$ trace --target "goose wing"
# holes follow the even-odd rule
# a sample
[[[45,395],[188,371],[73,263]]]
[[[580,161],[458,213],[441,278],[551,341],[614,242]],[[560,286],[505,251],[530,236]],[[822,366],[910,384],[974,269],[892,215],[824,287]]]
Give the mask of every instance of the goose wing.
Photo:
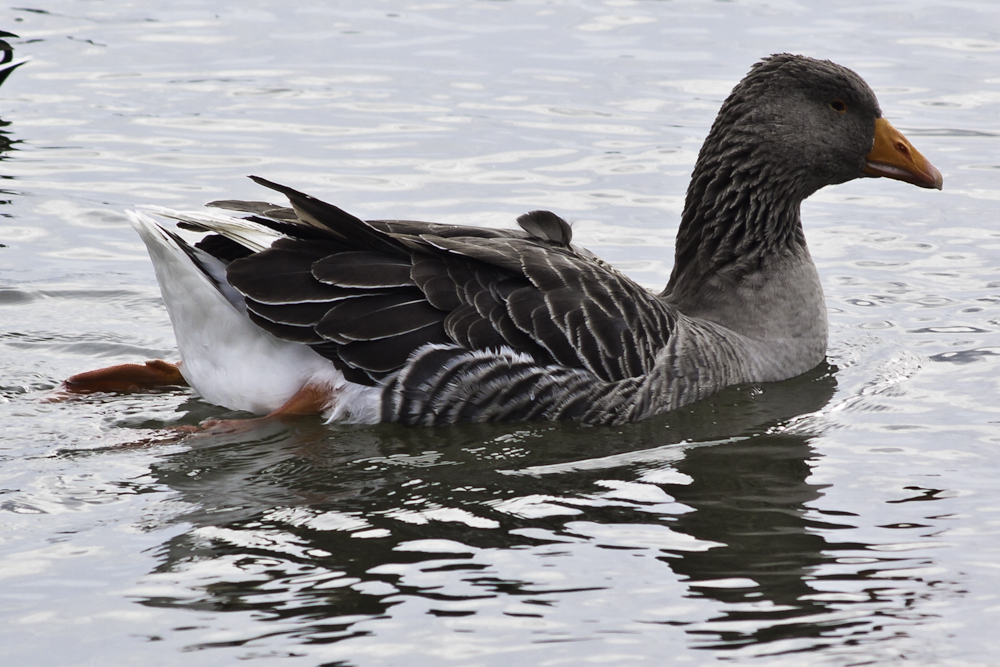
[[[677,317],[675,311],[651,293],[597,259],[571,247],[569,226],[554,214],[535,211],[519,221],[527,231],[495,230],[405,221],[362,221],[331,205],[284,186],[257,178],[253,179],[288,196],[295,216],[271,204],[220,201],[219,205],[253,214],[247,219],[284,235],[265,250],[245,253],[228,263],[227,281],[244,296],[251,320],[277,337],[306,344],[332,361],[351,381],[374,386],[404,367],[415,351],[430,344],[454,347],[458,351],[510,350],[530,356],[540,367],[552,364],[588,372],[608,383],[644,375],[652,368],[657,353],[667,342]]]

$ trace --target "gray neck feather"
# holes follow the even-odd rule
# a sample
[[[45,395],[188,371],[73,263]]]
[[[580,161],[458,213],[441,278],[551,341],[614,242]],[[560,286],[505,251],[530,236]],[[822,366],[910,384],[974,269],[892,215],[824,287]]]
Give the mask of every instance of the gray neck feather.
[[[802,147],[784,139],[791,134],[778,110],[768,105],[758,80],[749,75],[725,102],[699,154],[689,188],[676,243],[674,269],[662,297],[688,317],[722,327],[690,341],[726,378],[723,384],[732,382],[731,373],[741,381],[777,380],[810,369],[824,358],[827,338],[826,309],[819,278],[808,251],[800,219],[800,202],[825,184],[803,165],[811,164],[807,141]],[[738,364],[720,351],[725,346],[739,348]]]
[[[700,152],[687,193],[685,207],[677,237],[673,272],[664,294],[680,307],[694,298],[711,278],[724,274],[729,282],[738,283],[742,276],[758,271],[775,257],[801,255],[806,248],[799,215],[800,203],[819,187],[794,168],[796,156],[776,155],[774,136],[778,132],[767,109],[748,103],[756,94],[753,79],[740,85],[724,104]]]
[[[802,194],[784,186],[788,182],[773,174],[763,165],[742,163],[737,167],[721,164],[715,155],[700,161],[688,191],[687,200],[676,242],[674,267],[666,292],[679,307],[696,297],[713,278],[724,276],[726,283],[737,284],[745,275],[757,272],[784,256],[800,256],[807,251],[799,211]]]

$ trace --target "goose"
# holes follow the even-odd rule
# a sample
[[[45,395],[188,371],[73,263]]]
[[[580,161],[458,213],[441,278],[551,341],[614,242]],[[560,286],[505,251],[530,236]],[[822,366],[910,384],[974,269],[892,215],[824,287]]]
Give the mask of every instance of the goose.
[[[940,190],[943,176],[883,117],[875,94],[857,73],[834,62],[778,53],[756,62],[725,100],[696,160],[677,235],[674,264],[667,288],[655,294],[572,242],[572,227],[555,213],[538,210],[517,218],[520,229],[494,229],[401,220],[366,221],[302,192],[252,175],[253,181],[285,196],[291,206],[232,200],[212,202],[204,212],[187,213],[158,208],[128,214],[148,250],[176,337],[181,363],[156,361],[115,366],[72,376],[63,386],[69,392],[125,391],[165,385],[188,385],[207,402],[271,417],[319,414],[332,421],[440,425],[463,421],[574,420],[591,424],[619,424],[641,420],[692,403],[733,384],[777,382],[809,371],[825,359],[828,327],[823,291],[799,220],[801,202],[822,187],[862,177],[885,177]],[[150,213],[175,220],[179,228],[204,235],[194,245],[152,219]]]

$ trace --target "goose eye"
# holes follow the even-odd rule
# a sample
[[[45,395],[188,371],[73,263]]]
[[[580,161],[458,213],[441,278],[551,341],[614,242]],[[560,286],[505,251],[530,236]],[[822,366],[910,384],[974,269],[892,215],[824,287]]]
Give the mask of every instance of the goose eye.
[[[830,107],[834,110],[839,114],[844,114],[847,110],[847,106],[841,99],[836,99],[830,102]]]

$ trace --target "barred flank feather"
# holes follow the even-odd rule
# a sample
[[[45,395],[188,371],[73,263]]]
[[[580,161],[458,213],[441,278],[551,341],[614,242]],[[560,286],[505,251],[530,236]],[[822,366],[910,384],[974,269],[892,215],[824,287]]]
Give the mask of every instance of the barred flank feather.
[[[426,345],[414,356],[402,371],[391,379],[383,391],[382,420],[426,426],[465,421],[485,422],[542,419],[554,420],[571,419],[592,423],[607,423],[623,421],[626,414],[621,408],[630,404],[642,380],[633,378],[617,382],[599,382],[587,371],[553,365],[541,366],[533,357],[508,349],[471,351],[455,345]]]

